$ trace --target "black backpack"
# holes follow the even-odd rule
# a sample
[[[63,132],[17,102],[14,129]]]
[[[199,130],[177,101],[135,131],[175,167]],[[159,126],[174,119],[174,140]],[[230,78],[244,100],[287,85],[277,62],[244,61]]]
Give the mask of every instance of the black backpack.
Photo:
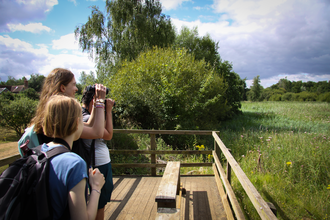
[[[0,179],[0,220],[27,219],[45,220],[52,219],[52,209],[50,200],[49,181],[49,159],[61,153],[70,152],[70,150],[65,147],[57,147],[45,152],[41,152],[41,145],[35,148],[34,148],[28,152],[30,154],[15,161],[1,174]],[[65,213],[62,217],[62,219],[69,219],[69,212],[67,206]]]

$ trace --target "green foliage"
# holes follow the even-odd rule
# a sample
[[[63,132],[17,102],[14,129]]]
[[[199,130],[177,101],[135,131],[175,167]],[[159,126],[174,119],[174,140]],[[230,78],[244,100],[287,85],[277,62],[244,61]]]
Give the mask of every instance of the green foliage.
[[[93,85],[98,82],[97,81],[97,80],[93,71],[89,71],[91,72],[88,74],[84,71],[82,71],[80,75],[79,81],[83,88],[84,88],[89,85]]]
[[[25,79],[24,77],[20,79],[16,80],[13,76],[8,76],[8,80],[5,82],[1,81],[0,85],[5,85],[9,86],[18,85],[24,85],[24,79]]]
[[[227,86],[222,78],[207,67],[204,61],[195,61],[193,56],[184,49],[165,49],[155,48],[140,55],[135,61],[129,62],[124,62],[122,67],[112,80],[105,84],[112,88],[111,95],[119,105],[115,108],[121,121],[125,124],[132,124],[143,128],[166,129],[196,129],[198,125],[200,129],[207,128],[218,121],[224,119],[230,111],[230,107],[227,102],[224,96]]]
[[[38,102],[33,100],[26,97],[22,97],[14,100],[13,101],[1,98],[0,107],[0,125],[14,130],[18,136],[21,136],[35,114],[36,108]]]
[[[328,93],[321,94],[319,95],[318,100],[319,101],[323,102],[327,102],[330,103],[330,92],[326,92]]]
[[[229,118],[236,114],[240,113],[240,108],[241,106],[240,101],[246,99],[245,89],[246,87],[245,80],[242,80],[238,74],[233,71],[232,64],[227,61],[221,61],[220,56],[218,52],[219,48],[218,43],[212,40],[209,35],[199,37],[197,27],[194,27],[191,31],[188,27],[183,27],[180,32],[180,33],[176,38],[174,46],[176,48],[180,48],[184,47],[190,53],[194,55],[196,60],[204,60],[210,66],[208,67],[212,69],[222,77],[224,78],[227,85],[227,89],[224,95],[227,101],[227,105],[231,106],[231,112],[227,116]]]
[[[45,78],[45,76],[44,75],[36,74],[32,74],[30,77],[29,81],[28,79],[28,84],[29,88],[33,88],[35,91],[40,92],[41,92],[43,83]]]
[[[310,93],[305,91],[300,93],[299,93],[295,95],[295,101],[316,101],[317,99],[317,94],[315,93]]]
[[[309,102],[242,102],[243,114],[229,121],[222,122],[220,130],[220,138],[227,147],[231,149],[233,155],[254,186],[265,200],[273,203],[277,209],[279,219],[302,219],[306,218],[317,219],[326,219],[330,214],[329,199],[330,169],[329,151],[330,131],[329,127],[330,107],[329,103]],[[232,184],[236,195],[243,206],[248,219],[259,219],[258,215],[237,179],[233,176]]]
[[[39,100],[40,95],[39,94],[36,90],[32,88],[29,88],[25,90],[21,93],[19,94],[33,100]]]
[[[103,71],[109,71],[121,61],[135,59],[140,52],[156,46],[161,47],[166,47],[172,44],[175,38],[175,32],[170,19],[162,13],[160,1],[150,0],[141,1],[137,0],[113,0],[115,1],[106,0],[106,10],[107,14],[105,15],[95,6],[92,7],[92,13],[87,22],[81,26],[76,28],[75,33],[76,37],[79,38],[79,44],[83,51],[89,52],[91,56],[95,55],[98,62],[99,70],[105,73],[109,73]],[[112,72],[107,75],[111,76]]]
[[[287,93],[286,93],[282,95],[282,99],[280,100],[285,101],[292,101],[295,99],[293,98],[295,94],[290,92],[289,92]]]
[[[260,77],[259,75],[253,79],[253,83],[248,94],[248,100],[255,101],[259,101],[260,99],[263,88],[260,83]]]
[[[201,37],[198,36],[198,31],[197,27],[195,27],[191,30],[187,27],[183,26],[178,36],[176,36],[174,47],[177,48],[186,48],[188,52],[194,54],[196,60],[205,60],[205,62],[209,63],[211,67],[218,67],[220,63],[220,57],[218,52],[219,46],[218,47],[218,42],[213,41],[210,37],[210,35],[208,35]]]

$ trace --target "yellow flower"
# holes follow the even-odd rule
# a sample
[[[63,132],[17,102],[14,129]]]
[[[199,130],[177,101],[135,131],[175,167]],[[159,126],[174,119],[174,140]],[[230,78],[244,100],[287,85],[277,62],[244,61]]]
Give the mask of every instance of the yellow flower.
[[[290,162],[285,163],[288,165],[289,165],[293,164]]]
[[[209,154],[208,157],[209,160],[213,158],[213,155]]]
[[[330,190],[330,185],[328,185],[327,189]]]

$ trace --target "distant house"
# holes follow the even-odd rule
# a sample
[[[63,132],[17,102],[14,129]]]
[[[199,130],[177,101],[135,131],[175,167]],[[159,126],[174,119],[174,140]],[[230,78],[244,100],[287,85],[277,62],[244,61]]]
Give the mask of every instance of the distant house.
[[[19,93],[27,89],[28,87],[28,82],[24,76],[24,85],[20,85],[6,86],[0,86],[0,95],[2,92],[9,91],[13,93]]]
[[[4,92],[8,92],[9,91],[6,87],[4,88],[0,88],[0,94]]]

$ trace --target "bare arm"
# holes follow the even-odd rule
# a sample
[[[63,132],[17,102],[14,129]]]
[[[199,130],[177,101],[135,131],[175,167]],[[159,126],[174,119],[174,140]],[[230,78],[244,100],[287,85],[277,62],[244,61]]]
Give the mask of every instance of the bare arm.
[[[96,108],[92,110],[92,113],[91,118],[87,124],[84,124],[87,126],[84,126],[83,131],[81,135],[81,138],[86,139],[93,139],[102,138],[104,134],[105,119],[104,116],[104,109],[102,108]],[[106,92],[106,87],[100,84],[96,84],[95,95],[94,97],[97,98],[104,99]]]
[[[103,174],[102,175],[97,168],[93,172],[90,168],[90,176],[89,174],[91,180],[89,181],[92,188],[91,194],[89,199],[89,203],[86,205],[85,199],[85,195],[86,179],[81,180],[69,193],[68,198],[69,207],[70,211],[70,215],[72,220],[94,220],[96,216],[100,194],[97,191],[101,192],[100,191],[105,182]],[[95,171],[95,174],[92,173]],[[92,190],[94,189],[98,191]]]
[[[106,140],[111,140],[113,135],[113,127],[112,112],[112,108],[114,104],[114,101],[111,99],[107,99],[106,102],[106,120],[104,132],[103,139]]]

